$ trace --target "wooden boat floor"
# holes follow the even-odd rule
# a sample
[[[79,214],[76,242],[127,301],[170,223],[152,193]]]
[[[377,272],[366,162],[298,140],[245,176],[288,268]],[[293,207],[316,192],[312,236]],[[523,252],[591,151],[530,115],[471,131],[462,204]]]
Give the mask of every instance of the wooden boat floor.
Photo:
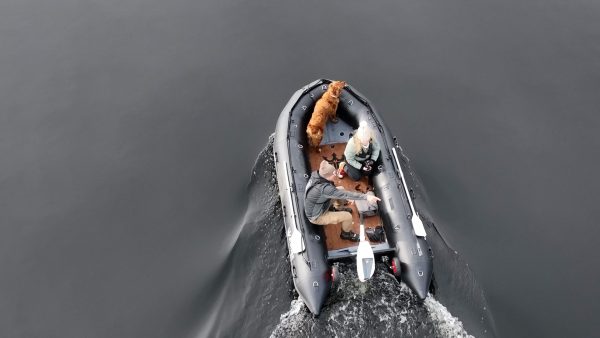
[[[326,160],[337,168],[340,162],[344,160],[345,143],[332,144],[322,145],[319,149],[309,148],[308,152],[311,169],[313,171],[318,170],[320,164],[323,159]],[[326,238],[327,251],[333,250],[342,249],[359,245],[359,243],[340,239],[341,224],[331,224],[323,226]],[[354,181],[348,177],[341,179],[336,178],[334,182],[334,186],[343,186],[345,190],[354,191],[365,193],[368,189],[373,190],[368,178],[364,177],[359,181]],[[347,206],[353,209],[353,230],[356,234],[360,232],[360,221],[358,211],[355,204],[353,203]],[[364,218],[365,228],[384,224],[378,214],[377,215]],[[370,242],[373,244],[380,244],[380,242]]]

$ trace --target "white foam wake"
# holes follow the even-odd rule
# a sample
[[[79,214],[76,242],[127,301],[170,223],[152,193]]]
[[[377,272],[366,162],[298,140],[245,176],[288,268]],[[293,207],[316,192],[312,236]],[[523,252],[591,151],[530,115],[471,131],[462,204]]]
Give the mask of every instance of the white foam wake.
[[[451,314],[446,307],[430,295],[424,302],[420,302],[412,291],[403,283],[398,283],[394,276],[383,271],[378,272],[367,284],[358,282],[354,267],[350,269],[340,269],[340,282],[332,290],[329,298],[319,317],[314,318],[306,308],[301,300],[292,300],[290,310],[280,316],[280,321],[271,333],[270,338],[288,337],[343,337],[354,336],[375,337],[392,336],[415,337],[450,337],[473,338],[464,328],[462,322]]]
[[[304,316],[298,316],[303,310],[304,304],[302,300],[292,300],[290,310],[280,316],[280,322],[276,329],[271,333],[270,338],[276,338],[282,335],[284,331],[281,329],[285,328],[288,331],[295,332],[299,331],[299,327],[303,325],[303,320]]]
[[[475,338],[465,330],[461,321],[450,313],[446,307],[430,295],[424,302],[428,315],[433,333],[436,337],[457,338]],[[290,310],[280,316],[280,322],[270,336],[270,338],[275,338],[287,336],[307,337],[311,335],[307,331],[306,325],[310,317],[304,307],[304,303],[300,300],[292,300]],[[390,317],[398,316],[393,312],[386,314],[381,313],[379,319],[380,321],[384,322],[391,319]],[[402,324],[406,323],[407,317],[402,315],[401,318],[394,318]],[[339,331],[333,330],[327,332],[337,337]],[[350,313],[351,317],[357,316],[353,320],[360,321],[360,316]],[[347,321],[353,321],[352,318],[338,318],[335,319]],[[347,309],[343,308],[335,313],[343,313]],[[411,336],[410,331],[405,333]]]
[[[435,329],[437,334],[441,337],[451,337],[474,338],[473,336],[468,334],[464,328],[462,322],[448,311],[447,308],[438,301],[431,295],[430,295],[425,299],[424,304],[428,311],[429,316]]]

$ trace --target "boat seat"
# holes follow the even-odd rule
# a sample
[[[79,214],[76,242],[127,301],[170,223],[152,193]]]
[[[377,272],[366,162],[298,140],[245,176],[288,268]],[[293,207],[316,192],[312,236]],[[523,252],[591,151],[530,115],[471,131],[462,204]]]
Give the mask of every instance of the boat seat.
[[[354,130],[350,125],[341,119],[337,119],[339,120],[335,123],[329,121],[327,122],[323,138],[320,145],[327,145],[332,144],[347,143],[351,136]]]

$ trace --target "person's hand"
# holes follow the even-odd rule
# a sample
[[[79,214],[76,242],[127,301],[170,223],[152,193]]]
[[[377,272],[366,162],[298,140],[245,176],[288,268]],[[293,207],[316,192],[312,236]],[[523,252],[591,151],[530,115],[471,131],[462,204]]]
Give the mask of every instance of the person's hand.
[[[367,173],[371,172],[372,168],[372,167],[367,165],[363,165],[362,170],[363,172]]]
[[[365,159],[364,166],[371,167],[373,166],[374,162],[373,160],[369,159],[367,159],[366,161]]]
[[[367,201],[370,203],[374,203],[378,201],[381,201],[381,199],[374,195],[368,194],[367,195]]]

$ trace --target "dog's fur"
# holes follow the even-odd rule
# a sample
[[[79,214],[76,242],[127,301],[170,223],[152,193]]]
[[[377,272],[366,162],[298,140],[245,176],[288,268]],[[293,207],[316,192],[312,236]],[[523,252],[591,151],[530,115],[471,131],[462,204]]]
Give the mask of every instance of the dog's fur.
[[[310,120],[307,127],[306,131],[308,139],[308,143],[315,148],[319,146],[323,138],[324,130],[326,124],[328,120],[337,121],[336,112],[338,106],[340,93],[346,84],[344,81],[333,81],[328,87],[327,91],[322,96],[316,103]]]

